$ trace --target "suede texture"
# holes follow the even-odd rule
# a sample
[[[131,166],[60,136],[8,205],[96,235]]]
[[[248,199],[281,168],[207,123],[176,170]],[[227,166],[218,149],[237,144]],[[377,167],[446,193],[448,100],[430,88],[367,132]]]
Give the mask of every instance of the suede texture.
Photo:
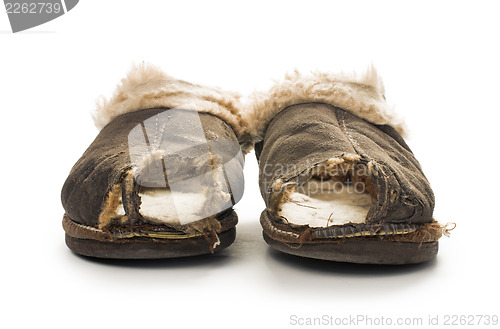
[[[371,168],[370,179],[375,188],[376,202],[367,214],[367,224],[386,223],[403,223],[420,224],[433,222],[434,195],[419,163],[401,136],[390,126],[372,124],[340,108],[321,103],[305,103],[291,106],[279,112],[272,120],[266,130],[264,140],[255,146],[260,172],[259,180],[261,193],[266,203],[268,211],[276,215],[281,190],[275,188],[291,182],[305,183],[310,177],[310,169],[323,162],[333,158],[357,158],[358,162]]]
[[[231,127],[218,117],[207,113],[198,113],[205,136],[201,139],[195,130],[176,131],[174,126],[170,134],[162,134],[162,120],[167,120],[163,113],[168,113],[169,108],[154,108],[136,111],[120,115],[104,127],[93,142],[73,167],[62,189],[62,203],[67,215],[75,222],[85,225],[96,227],[108,194],[116,184],[122,184],[122,197],[126,214],[132,221],[141,220],[140,209],[141,202],[138,192],[141,183],[150,187],[165,186],[165,182],[157,181],[157,177],[144,175],[140,178],[142,171],[135,167],[130,158],[141,158],[141,147],[129,143],[131,132],[149,119],[157,116],[158,131],[154,133],[158,135],[158,152],[164,152],[163,159],[168,166],[176,169],[176,173],[169,183],[191,177],[212,169],[214,165],[213,159],[208,156],[207,147],[217,160],[216,165],[224,164],[224,172],[225,178],[241,185],[241,189],[231,191],[233,204],[240,200],[243,192],[243,158],[237,155],[241,151],[237,138]],[[235,158],[240,161],[229,161]],[[182,147],[190,144],[189,148]]]

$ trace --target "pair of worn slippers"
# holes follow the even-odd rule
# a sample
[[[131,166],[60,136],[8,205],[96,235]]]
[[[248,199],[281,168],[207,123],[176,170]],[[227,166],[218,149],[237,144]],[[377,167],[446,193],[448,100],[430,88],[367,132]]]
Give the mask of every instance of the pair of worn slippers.
[[[402,137],[405,127],[385,101],[383,84],[372,67],[363,75],[328,74],[318,73],[306,77],[294,72],[267,92],[256,93],[243,105],[238,94],[174,79],[152,66],[142,64],[133,68],[109,100],[100,103],[94,117],[100,133],[72,169],[62,189],[63,221],[67,246],[76,253],[91,257],[129,259],[184,257],[216,252],[230,246],[235,239],[238,218],[232,207],[242,198],[244,188],[243,173],[244,156],[254,147],[260,169],[259,186],[266,205],[260,219],[265,240],[271,247],[286,253],[312,258],[355,263],[400,264],[425,262],[436,256],[443,229],[433,218],[434,195],[420,165]]]

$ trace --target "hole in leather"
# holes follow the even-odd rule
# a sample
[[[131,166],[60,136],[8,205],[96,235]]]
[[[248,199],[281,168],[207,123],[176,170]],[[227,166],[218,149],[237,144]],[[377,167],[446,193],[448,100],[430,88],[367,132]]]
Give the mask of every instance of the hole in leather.
[[[302,185],[294,187],[285,194],[278,211],[280,215],[284,217],[291,223],[299,225],[308,225],[312,227],[325,227],[333,225],[341,225],[349,223],[365,223],[367,214],[376,201],[375,188],[370,178],[367,166],[362,163],[354,161],[344,161],[340,159],[338,164],[330,165],[326,163],[316,166],[311,172],[311,178]]]

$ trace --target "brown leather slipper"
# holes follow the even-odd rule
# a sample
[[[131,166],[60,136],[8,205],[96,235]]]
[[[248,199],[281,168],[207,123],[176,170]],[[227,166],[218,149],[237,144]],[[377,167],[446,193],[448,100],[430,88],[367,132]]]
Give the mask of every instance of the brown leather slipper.
[[[246,121],[241,115],[238,95],[217,89],[195,85],[169,77],[154,67],[143,64],[133,69],[118,87],[112,98],[99,106],[94,118],[101,131],[72,169],[62,189],[62,203],[65,210],[63,221],[67,246],[76,253],[87,256],[107,258],[164,258],[190,256],[211,253],[227,247],[234,241],[237,216],[232,207],[241,199],[243,192],[243,153],[247,152],[251,144],[246,137]]]
[[[283,252],[306,257],[345,262],[383,264],[420,263],[434,258],[438,251],[438,241],[444,229],[433,219],[434,195],[419,163],[402,137],[404,126],[385,102],[383,85],[373,67],[364,76],[353,76],[318,73],[308,77],[295,73],[273,87],[269,92],[256,94],[251,105],[253,128],[253,138],[257,143],[255,147],[260,170],[259,185],[267,207],[260,217],[265,240],[272,247]]]

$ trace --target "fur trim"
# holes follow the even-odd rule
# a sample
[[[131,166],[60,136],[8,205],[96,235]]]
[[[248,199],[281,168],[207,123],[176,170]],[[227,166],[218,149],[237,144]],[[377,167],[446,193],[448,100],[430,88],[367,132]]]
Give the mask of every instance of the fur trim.
[[[166,107],[173,108],[180,107],[201,112],[210,113],[220,118],[230,125],[234,131],[246,153],[251,149],[249,136],[247,132],[248,121],[242,110],[239,94],[222,90],[218,88],[208,87],[192,84],[169,76],[156,67],[149,64],[142,63],[133,67],[117,87],[113,95],[109,100],[102,98],[97,102],[97,111],[92,115],[96,126],[101,129],[115,118],[123,114],[143,109],[159,107]]]
[[[251,131],[252,139],[257,142],[263,139],[268,125],[274,116],[284,109],[292,105],[309,102],[317,102],[326,103],[346,110],[355,115],[372,123],[382,125],[389,125],[396,129],[400,134],[405,134],[405,125],[402,119],[395,114],[392,107],[386,103],[383,82],[372,65],[363,75],[349,74],[336,74],[315,72],[309,76],[305,76],[296,71],[286,75],[284,80],[276,83],[268,92],[255,92],[250,98],[249,111],[252,124]]]

